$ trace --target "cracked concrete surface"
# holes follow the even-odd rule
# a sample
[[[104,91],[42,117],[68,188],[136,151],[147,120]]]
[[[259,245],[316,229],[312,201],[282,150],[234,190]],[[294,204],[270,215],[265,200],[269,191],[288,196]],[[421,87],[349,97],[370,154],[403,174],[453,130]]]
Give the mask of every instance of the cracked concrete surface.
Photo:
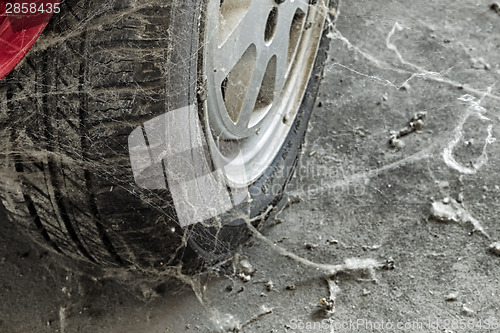
[[[373,323],[422,323],[422,328],[409,331],[434,332],[435,325],[453,332],[496,332],[500,327],[500,263],[497,250],[500,233],[498,196],[500,192],[497,170],[500,160],[499,138],[500,18],[487,0],[461,0],[452,2],[420,1],[388,1],[384,3],[363,0],[343,3],[336,28],[330,33],[331,49],[317,106],[312,118],[300,164],[288,192],[289,204],[260,230],[270,242],[311,262],[332,265],[345,264],[350,270],[325,277],[325,272],[284,256],[256,237],[242,249],[239,257],[247,259],[245,265],[234,265],[235,269],[215,267],[209,277],[198,279],[200,303],[189,287],[161,285],[152,290],[144,287],[143,293],[157,295],[144,300],[137,298],[127,283],[118,283],[111,279],[93,279],[72,273],[53,256],[34,247],[3,219],[0,225],[0,278],[1,284],[0,331],[10,332],[305,332],[308,324],[323,323],[323,327],[310,332],[348,332],[354,330],[333,325],[362,320]],[[483,237],[475,224],[441,223],[430,217],[432,204],[444,199],[473,218],[490,238]],[[404,144],[399,150],[388,144],[392,131],[405,127],[417,112],[427,112],[421,129],[399,138]],[[376,330],[360,323],[357,332],[372,332]],[[472,327],[452,327],[459,322],[471,323]],[[254,269],[251,273],[240,271],[249,264]],[[377,263],[384,263],[381,269],[373,270]]]

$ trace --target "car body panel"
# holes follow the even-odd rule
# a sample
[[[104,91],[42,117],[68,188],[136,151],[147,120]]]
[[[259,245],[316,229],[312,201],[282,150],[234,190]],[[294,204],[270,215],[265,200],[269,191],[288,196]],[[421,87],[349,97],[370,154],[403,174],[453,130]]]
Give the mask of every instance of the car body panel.
[[[59,6],[60,0],[17,0],[13,1],[0,1],[0,80],[10,73],[25,56],[41,34],[51,18],[56,11],[55,8]],[[17,10],[13,9],[15,4]]]

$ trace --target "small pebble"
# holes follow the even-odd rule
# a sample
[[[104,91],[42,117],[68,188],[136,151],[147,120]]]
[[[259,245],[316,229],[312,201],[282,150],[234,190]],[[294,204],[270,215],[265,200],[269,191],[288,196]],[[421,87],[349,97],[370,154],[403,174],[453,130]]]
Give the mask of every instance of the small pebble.
[[[456,301],[458,297],[458,293],[454,292],[451,293],[445,296],[445,301],[449,302]]]
[[[248,275],[253,275],[256,271],[256,269],[252,266],[248,260],[244,259],[239,262],[242,272]]]
[[[249,275],[243,274],[245,273],[240,273],[239,275],[240,279],[244,282],[249,282],[251,280],[251,276]]]
[[[471,316],[475,314],[475,311],[468,307],[464,304],[462,306],[462,313],[465,315]]]
[[[404,91],[409,91],[411,87],[408,83],[409,82],[406,82],[398,89]]]
[[[494,242],[496,243],[492,243],[489,247],[490,252],[495,255],[500,256],[500,242]]]
[[[390,145],[394,148],[399,149],[403,149],[405,146],[404,140],[403,142],[402,140],[395,138],[391,138],[390,141]]]
[[[306,249],[311,251],[315,249],[315,248],[319,246],[315,244],[306,243],[305,245],[304,243],[304,245]]]

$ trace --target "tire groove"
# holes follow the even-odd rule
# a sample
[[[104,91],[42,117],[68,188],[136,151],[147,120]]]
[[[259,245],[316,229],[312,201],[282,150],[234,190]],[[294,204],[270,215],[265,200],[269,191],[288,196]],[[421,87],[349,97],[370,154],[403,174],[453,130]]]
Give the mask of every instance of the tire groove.
[[[124,261],[119,255],[112,243],[102,223],[102,220],[98,210],[92,182],[92,176],[86,167],[84,170],[84,178],[87,196],[87,200],[90,210],[91,215],[95,216],[95,225],[99,234],[100,239],[103,244],[105,249],[118,264],[122,266],[124,265]],[[90,144],[87,132],[86,120],[87,118],[86,110],[88,109],[87,104],[87,99],[82,97],[78,112],[79,122],[79,133],[83,160],[88,160]],[[80,65],[79,82],[79,89],[84,90],[85,85],[87,62],[85,58]],[[86,46],[87,34],[85,31],[82,36],[83,42],[83,52],[85,52]],[[84,96],[84,93],[79,96]]]
[[[46,164],[49,178],[48,183],[50,180],[54,196],[52,200],[54,204],[54,209],[57,215],[59,215],[71,239],[83,256],[92,262],[96,263],[96,261],[89,253],[78,236],[65,207],[62,194],[60,190],[59,183],[57,179],[56,165],[51,156],[48,156]],[[52,127],[50,122],[49,103],[47,95],[50,82],[46,82],[43,86],[43,92],[42,105],[41,105],[44,129],[43,128],[46,148],[49,152],[53,152],[53,148],[48,140],[52,133]],[[50,71],[47,67],[49,62],[48,56],[46,53],[43,63],[43,72],[46,73],[44,77],[45,81],[49,81],[49,75]]]
[[[113,0],[113,6],[103,6],[102,2],[77,0],[64,10],[57,24],[50,24],[27,58],[32,64],[18,66],[23,85],[15,92],[11,110],[16,112],[0,128],[10,134],[11,127],[17,131],[11,154],[19,152],[25,173],[19,173],[21,193],[7,193],[13,199],[10,208],[25,213],[26,219],[16,218],[27,231],[49,245],[33,225],[23,194],[29,195],[39,223],[63,253],[89,261],[82,252],[82,248],[102,266],[130,265],[162,267],[185,245],[176,224],[168,193],[135,192],[127,149],[127,136],[131,130],[154,116],[165,113],[166,99],[173,105],[193,95],[196,89],[182,88],[178,95],[165,90],[187,83],[175,80],[181,77],[183,67],[195,71],[190,57],[180,63],[172,62],[174,75],[166,73],[163,65],[158,68],[159,77],[150,73],[148,66],[168,64],[178,56],[188,53],[192,42],[189,35],[178,41],[175,32],[192,33],[196,28],[189,19],[192,9],[194,17],[200,14],[197,3],[189,4],[176,0],[171,4],[159,1],[163,6],[154,6],[147,0],[120,3]],[[6,162],[12,170],[15,161],[8,161],[9,155],[5,155]],[[9,80],[13,88],[18,76]],[[179,15],[174,17],[173,11],[180,9]],[[184,24],[191,26],[192,30],[183,29]],[[114,126],[116,121],[121,122],[120,126]],[[175,226],[175,234],[169,226]]]
[[[23,193],[24,205],[27,207],[30,218],[21,218],[24,220],[31,220],[37,231],[43,238],[55,251],[59,253],[63,253],[63,251],[59,248],[54,240],[50,237],[39,216],[35,205],[33,201],[29,195]],[[19,155],[13,155],[14,169],[20,174],[24,174],[24,166],[21,161],[23,161]],[[13,97],[13,93],[12,89],[8,89],[6,94],[7,100],[7,106]],[[16,131],[11,127],[9,138],[10,143],[14,142],[14,139]],[[12,109],[9,107],[7,112],[10,114]]]
[[[58,247],[54,241],[49,235],[42,222],[40,216],[39,216],[34,203],[30,196],[26,194],[23,194],[23,197],[26,204],[29,212],[33,220],[33,222],[36,227],[38,231],[42,236],[57,252],[62,253],[63,253],[59,247]],[[22,165],[20,168],[22,169]],[[16,168],[17,170],[17,165]]]
[[[93,262],[97,261],[92,257],[84,246],[82,242],[79,238],[73,225],[64,204],[63,196],[59,188],[59,184],[57,180],[57,174],[54,168],[55,164],[49,156],[49,160],[47,164],[47,168],[49,172],[51,184],[53,188],[55,199],[54,197],[55,204],[54,208],[58,210],[61,217],[62,221],[66,228],[70,237],[73,241],[83,256]]]

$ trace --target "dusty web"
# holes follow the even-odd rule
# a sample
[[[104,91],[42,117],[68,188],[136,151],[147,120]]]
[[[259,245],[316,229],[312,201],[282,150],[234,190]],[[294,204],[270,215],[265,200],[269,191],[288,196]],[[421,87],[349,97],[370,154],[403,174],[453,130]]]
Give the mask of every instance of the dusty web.
[[[48,61],[53,54],[45,55],[49,67],[32,75],[28,71],[41,65],[35,56],[1,88],[6,97],[1,103],[2,117],[10,120],[2,130],[2,139],[14,138],[4,152],[11,170],[20,164],[35,171],[37,164],[63,166],[71,173],[78,169],[90,170],[103,181],[99,191],[112,193],[121,192],[125,196],[134,197],[144,205],[157,211],[157,223],[178,219],[166,192],[142,188],[131,178],[132,170],[120,163],[128,163],[127,159],[118,162],[109,157],[122,155],[130,149],[123,139],[101,141],[103,136],[125,137],[133,130],[141,127],[157,104],[164,103],[166,98],[154,84],[158,78],[150,73],[160,72],[161,76],[177,74],[180,67],[186,68],[195,56],[187,57],[174,64],[167,63],[165,52],[156,50],[166,46],[157,41],[146,47],[135,61],[147,59],[138,79],[126,52],[119,61],[110,61],[104,47],[102,52],[91,53],[89,46],[105,32],[118,33],[113,27],[120,26],[129,40],[118,46],[110,45],[108,51],[136,49],[133,38],[136,27],[145,23],[155,25],[148,16],[151,5],[139,5],[137,1],[131,1],[128,7],[117,2],[111,2],[81,19],[69,34],[56,34],[43,40],[35,47],[33,54],[43,54],[55,46],[66,45],[60,49],[73,55],[60,69],[55,61]],[[340,8],[335,11],[328,9],[329,37],[334,50],[343,50],[343,57],[333,54],[325,69],[326,77],[348,77],[354,84],[333,99],[339,104],[339,108],[355,101],[366,86],[379,86],[389,95],[422,87],[427,85],[456,90],[455,97],[437,104],[437,109],[425,106],[413,96],[406,111],[392,110],[390,115],[400,119],[399,124],[413,129],[412,118],[419,110],[428,112],[422,131],[441,109],[453,108],[454,117],[451,126],[424,147],[405,147],[411,151],[401,158],[395,158],[381,165],[363,164],[364,159],[338,158],[339,164],[350,166],[348,172],[330,174],[315,188],[288,188],[285,195],[307,200],[329,192],[331,188],[368,187],[376,178],[411,165],[437,160],[446,168],[465,176],[480,173],[491,161],[490,149],[494,146],[498,115],[491,102],[500,100],[496,87],[497,75],[487,86],[457,79],[458,66],[452,62],[436,67],[418,61],[419,51],[404,41],[405,34],[412,34],[411,25],[422,18],[410,18],[389,24],[383,29],[374,32],[379,43],[371,46],[362,40],[358,40],[352,31],[336,25],[332,18],[343,14]],[[281,212],[273,212],[274,207],[270,206],[264,211],[251,218],[248,210],[243,209],[233,217],[240,219],[252,235],[275,253],[326,275],[330,296],[323,301],[328,312],[340,289],[331,279],[341,271],[366,270],[370,272],[385,265],[382,261],[369,258],[349,258],[333,263],[317,263],[281,246],[258,231],[255,225],[271,213],[277,221]],[[166,277],[176,277],[192,287],[201,303],[207,304],[207,309],[214,312],[213,319],[220,322],[220,315],[206,298],[203,277],[186,275],[182,265],[160,269],[146,266],[139,267],[141,271],[155,277],[159,281]],[[485,136],[477,139],[475,145],[480,147],[469,160],[464,160],[457,152],[466,140],[465,130],[468,121],[479,120]],[[388,122],[385,115],[375,113],[376,120],[370,119],[364,123],[365,128],[377,121],[378,125],[367,129],[358,128],[355,135],[374,135],[382,142],[388,143],[395,125]],[[306,160],[334,162],[330,147],[320,137],[309,146],[312,151],[302,157],[302,164]],[[178,251],[182,250],[190,236],[211,243],[214,234],[197,231],[188,228],[182,231]],[[84,71],[71,82],[63,78],[81,70],[81,57],[99,68],[100,74]],[[36,174],[26,180],[36,187],[43,186],[44,175],[61,179],[71,179],[70,175]],[[206,270],[234,278],[240,273],[228,273],[224,262],[206,266]],[[213,253],[230,253],[230,244],[217,242],[213,247]],[[222,228],[222,219],[215,218],[204,226],[215,228],[215,239]],[[82,112],[92,107],[100,111],[96,119],[82,119]],[[246,321],[232,320],[230,324],[239,329],[257,320],[261,314]],[[109,84],[113,79],[120,84],[119,89],[110,92]],[[159,68],[147,68],[151,64],[157,62],[167,64]],[[196,94],[188,88],[181,88],[179,93]],[[170,31],[160,31],[156,39],[167,36]],[[381,106],[390,97],[378,96]],[[17,192],[16,184],[7,184],[12,192]],[[54,103],[55,109],[46,110],[47,103]],[[88,98],[92,99],[92,106],[81,101]],[[11,178],[11,171],[5,171],[4,178]],[[476,218],[476,229],[484,231]],[[270,314],[271,309],[263,309],[262,315]],[[169,101],[173,110],[180,106]],[[166,49],[172,49],[180,45],[167,45]],[[441,34],[439,28],[428,29]],[[453,52],[444,50],[445,57]],[[127,115],[119,115],[125,108]],[[75,196],[73,200],[78,203],[79,198]],[[115,67],[120,62],[124,67]],[[356,85],[361,80],[364,86]],[[168,228],[180,229],[177,225]]]
[[[365,159],[342,160],[334,156],[331,140],[338,133],[323,131],[330,136],[326,139],[318,137],[310,144],[308,154],[303,156],[302,165],[307,164],[304,160],[311,159],[333,165],[338,161],[344,168],[344,173],[329,173],[340,177],[331,177],[313,187],[290,187],[287,193],[294,201],[312,202],[312,198],[325,199],[330,193],[330,189],[344,189],[362,184],[368,189],[377,178],[409,168],[413,165],[431,165],[439,170],[439,176],[429,171],[431,180],[436,183],[443,202],[435,201],[430,204],[434,197],[428,197],[418,202],[426,218],[448,221],[472,225],[473,229],[486,237],[490,237],[481,222],[465,208],[478,204],[464,202],[463,193],[458,193],[456,200],[450,198],[450,185],[441,179],[449,177],[457,179],[460,184],[469,176],[490,170],[496,143],[498,116],[494,103],[500,99],[497,88],[498,70],[494,71],[484,58],[479,60],[473,40],[468,45],[460,42],[447,49],[440,49],[426,57],[425,51],[403,40],[420,32],[413,32],[415,23],[419,23],[424,32],[445,39],[452,29],[443,24],[426,22],[425,17],[405,17],[401,21],[389,22],[383,30],[377,30],[375,36],[355,36],[356,27],[336,26],[330,21],[330,37],[335,48],[341,55],[331,54],[331,63],[325,67],[328,77],[335,77],[323,83],[330,86],[322,91],[338,87],[331,82],[340,78],[351,83],[351,87],[344,87],[334,100],[341,109],[350,103],[356,105],[356,98],[364,98],[358,91],[366,91],[368,87],[378,86],[382,92],[376,105],[383,105],[393,95],[404,92],[410,93],[407,104],[402,103],[407,110],[402,111],[400,106],[394,106],[390,113],[401,119],[400,124],[408,124],[398,133],[405,133],[405,141],[407,133],[425,134],[438,133],[434,139],[417,146],[406,147],[410,152],[377,166],[359,163]],[[384,119],[373,120],[368,117],[385,118],[381,113],[369,113],[363,127],[354,127],[353,135],[375,136],[396,152],[405,150],[405,146],[389,145],[396,128]],[[261,234],[247,222],[249,228],[255,236],[275,252],[307,267],[320,270],[328,274],[350,268],[348,259],[344,264],[334,265],[313,262],[285,249]],[[334,301],[340,289],[328,276],[330,295],[320,301],[325,310],[332,312]],[[371,259],[353,259],[355,269],[380,268],[382,264]],[[450,112],[450,126],[445,128],[432,128],[432,122],[444,112]],[[429,91],[425,87],[445,91],[453,97],[439,100],[440,96]],[[416,126],[415,119],[419,119],[419,111],[428,114],[421,128]],[[464,159],[463,146],[474,147]],[[395,205],[404,203],[404,199],[395,198],[390,203]],[[433,63],[432,56],[443,58],[443,63]],[[356,38],[347,37],[340,31],[346,31]],[[403,13],[407,12],[403,6],[395,5]],[[381,187],[371,187],[383,195]],[[489,203],[483,195],[483,204],[488,207]],[[377,41],[370,44],[366,42],[371,37]],[[315,181],[314,177],[302,177],[308,181]],[[374,121],[379,125],[366,129]],[[487,76],[489,80],[479,79],[481,75]],[[337,149],[345,148],[337,143]],[[446,38],[443,44],[451,43]],[[367,43],[370,47],[358,46]],[[414,94],[421,94],[416,99]]]
[[[167,44],[167,38],[176,29],[168,27],[168,20],[176,20],[171,15],[195,19],[191,4],[164,4],[160,2],[120,1],[91,2],[67,1],[60,16],[53,20],[30,54],[11,76],[2,82],[2,100],[1,104],[3,152],[2,186],[9,194],[2,199],[5,205],[16,214],[24,214],[18,206],[27,198],[38,215],[47,228],[46,238],[56,238],[61,250],[70,254],[73,250],[65,238],[72,234],[81,243],[78,251],[99,261],[111,258],[98,258],[96,246],[109,247],[109,239],[120,238],[120,219],[104,217],[119,214],[117,201],[106,209],[104,197],[115,196],[138,202],[137,210],[150,209],[155,211],[142,228],[147,229],[156,224],[166,224],[162,229],[180,235],[172,254],[185,247],[190,230],[181,231],[180,226],[164,223],[177,219],[168,193],[138,186],[133,177],[128,154],[127,135],[157,112],[181,103],[181,95],[196,99],[196,93],[190,85],[180,83],[173,96],[166,96],[164,77],[178,75],[196,62],[198,45],[180,45],[178,40]],[[127,244],[115,244],[114,253],[122,252],[123,262],[132,262],[139,258]],[[170,59],[174,48],[189,47],[189,56],[178,59]],[[71,228],[65,220],[67,216],[76,223]],[[144,265],[144,269],[147,273],[154,266]],[[110,234],[103,238],[102,227]],[[16,172],[24,172],[18,177],[12,175]]]

